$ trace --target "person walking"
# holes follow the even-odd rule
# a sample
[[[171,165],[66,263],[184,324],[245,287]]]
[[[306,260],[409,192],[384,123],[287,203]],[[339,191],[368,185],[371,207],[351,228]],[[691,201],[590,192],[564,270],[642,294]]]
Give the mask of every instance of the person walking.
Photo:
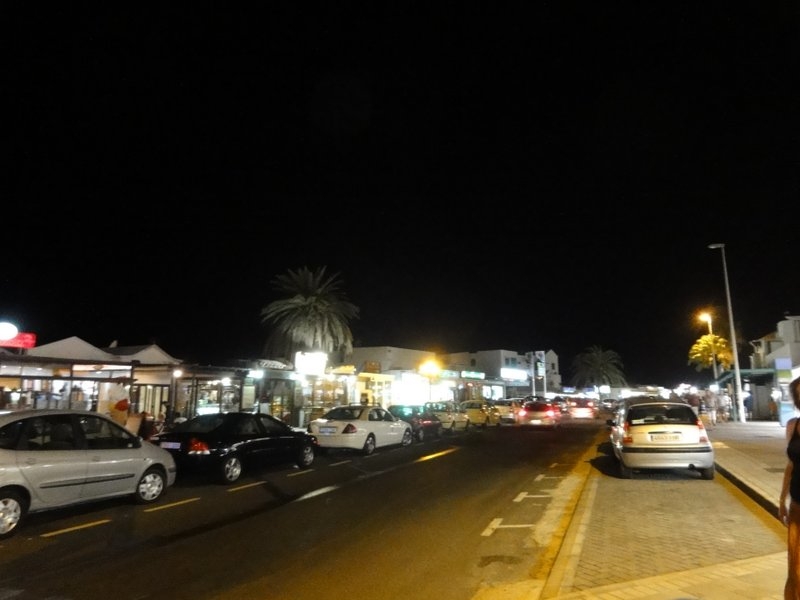
[[[784,590],[784,600],[800,600],[800,434],[797,417],[792,417],[786,424],[787,455],[788,459],[784,472],[781,490],[779,497],[778,514],[779,518],[788,529],[787,540],[788,570]],[[789,392],[796,411],[800,409],[800,376],[789,383]]]
[[[716,426],[718,414],[718,397],[713,391],[707,390],[705,394],[705,404],[708,421],[711,427]]]

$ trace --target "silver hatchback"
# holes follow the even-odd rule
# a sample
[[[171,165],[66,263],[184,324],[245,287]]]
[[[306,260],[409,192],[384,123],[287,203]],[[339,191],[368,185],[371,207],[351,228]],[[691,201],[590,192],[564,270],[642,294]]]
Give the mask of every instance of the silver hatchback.
[[[621,478],[632,478],[634,471],[654,469],[689,469],[699,472],[703,480],[712,480],[715,473],[715,454],[704,425],[691,406],[685,403],[648,398],[628,400],[621,404],[613,418],[607,421],[610,431],[610,439],[614,454],[619,463]]]
[[[16,532],[28,513],[54,509],[75,504],[128,495],[140,504],[155,503],[176,480],[176,465],[171,454],[125,429],[107,417],[97,413],[73,410],[25,410],[0,414],[0,539],[8,538]]]

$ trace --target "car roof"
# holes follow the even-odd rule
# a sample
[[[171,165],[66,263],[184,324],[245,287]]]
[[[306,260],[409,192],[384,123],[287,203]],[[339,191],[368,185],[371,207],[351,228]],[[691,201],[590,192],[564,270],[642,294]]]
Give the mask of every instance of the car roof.
[[[92,411],[88,411],[76,409],[25,409],[0,413],[0,423],[6,423],[25,418],[36,416],[63,415],[67,414],[72,415],[95,415],[108,418],[106,415]]]

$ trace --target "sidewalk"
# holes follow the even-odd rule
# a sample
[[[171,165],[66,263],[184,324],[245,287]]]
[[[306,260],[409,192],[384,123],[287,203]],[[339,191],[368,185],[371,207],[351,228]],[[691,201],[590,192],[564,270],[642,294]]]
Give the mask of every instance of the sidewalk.
[[[580,600],[782,600],[787,566],[786,551],[774,552],[774,545],[766,555],[725,562],[708,567],[676,571],[661,575],[576,591],[565,591],[558,588],[564,583],[547,581],[538,599]],[[732,422],[721,424],[708,430],[714,446],[718,475],[726,478],[761,505],[777,519],[777,507],[786,459],[785,448],[785,429],[776,421],[755,421],[746,423]],[[551,575],[556,579],[577,566],[570,556],[580,552],[580,548],[585,532],[579,531],[567,536],[573,541],[562,548]],[[586,494],[592,495],[592,487],[597,485],[590,476]],[[770,531],[768,525],[762,525],[760,529]]]

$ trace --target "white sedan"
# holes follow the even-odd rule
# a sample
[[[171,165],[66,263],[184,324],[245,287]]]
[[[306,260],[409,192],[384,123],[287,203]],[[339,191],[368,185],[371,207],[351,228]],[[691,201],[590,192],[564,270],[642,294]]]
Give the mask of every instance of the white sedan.
[[[394,445],[408,446],[413,441],[411,424],[397,418],[386,410],[377,406],[351,405],[332,408],[320,418],[312,420],[308,425],[308,432],[316,436],[321,448],[358,450],[367,455],[372,454],[376,448]]]

